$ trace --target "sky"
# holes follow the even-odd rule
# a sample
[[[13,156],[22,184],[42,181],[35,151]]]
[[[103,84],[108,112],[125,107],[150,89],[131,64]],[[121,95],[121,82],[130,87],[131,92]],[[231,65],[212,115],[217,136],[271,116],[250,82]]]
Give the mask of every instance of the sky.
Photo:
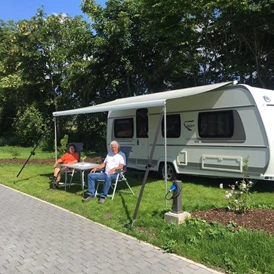
[[[88,21],[88,17],[84,14],[82,12],[80,8],[81,0],[0,0],[0,19],[5,21],[12,20],[16,22],[20,20],[25,19],[29,20],[33,15],[34,17],[37,11],[37,8],[42,8],[42,4],[44,6],[44,10],[47,15],[53,14],[65,13],[72,17],[78,15],[82,15]],[[101,5],[104,5],[105,1],[103,0],[98,0],[95,2]]]

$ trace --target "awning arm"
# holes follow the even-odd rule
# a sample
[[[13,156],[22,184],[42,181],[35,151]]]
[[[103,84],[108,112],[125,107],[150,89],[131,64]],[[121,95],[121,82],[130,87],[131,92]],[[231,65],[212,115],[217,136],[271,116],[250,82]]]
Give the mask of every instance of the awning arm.
[[[135,209],[133,216],[132,223],[131,225],[133,226],[133,222],[134,222],[137,216],[139,207],[140,205],[143,194],[143,193],[147,179],[150,169],[152,166],[152,164],[151,164],[155,148],[157,140],[159,135],[161,124],[162,119],[166,112],[165,110],[166,108],[166,104],[165,102],[163,110],[161,112],[161,116],[160,114],[158,125],[155,134],[154,139],[151,150],[150,155],[147,166],[145,174],[143,180],[137,203]]]

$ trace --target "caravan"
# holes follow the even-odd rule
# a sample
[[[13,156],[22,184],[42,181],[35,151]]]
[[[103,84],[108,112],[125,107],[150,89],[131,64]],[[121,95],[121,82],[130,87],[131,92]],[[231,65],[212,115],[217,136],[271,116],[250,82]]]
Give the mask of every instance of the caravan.
[[[274,180],[274,129],[272,120],[274,116],[274,91],[229,82],[169,91],[118,99],[113,101],[98,105],[77,109],[55,112],[54,117],[60,116],[108,111],[107,134],[107,148],[112,140],[117,140],[122,146],[131,148],[128,160],[128,167],[140,170],[150,169],[158,172],[170,180],[175,174],[189,174],[193,175],[236,178],[241,178],[245,175],[254,180]]]
[[[252,87],[245,85],[232,85],[219,87],[206,90],[202,92],[196,92],[200,87],[176,91],[170,91],[134,97],[128,103],[135,102],[137,107],[133,108],[109,111],[107,130],[107,143],[114,139],[118,141],[121,146],[130,146],[131,150],[127,167],[143,170],[147,168],[152,147],[156,146],[151,160],[151,170],[158,171],[164,178],[165,170],[165,156],[167,164],[167,178],[171,179],[175,174],[185,174],[220,177],[241,178],[245,175],[251,179],[274,180],[274,124],[273,120],[274,114],[274,91]],[[165,115],[161,116],[164,106],[154,106],[149,103],[165,98]],[[144,103],[138,107],[138,97],[143,97],[142,102],[147,102],[147,107]],[[159,123],[159,132],[155,136]],[[119,100],[128,100],[128,98]]]

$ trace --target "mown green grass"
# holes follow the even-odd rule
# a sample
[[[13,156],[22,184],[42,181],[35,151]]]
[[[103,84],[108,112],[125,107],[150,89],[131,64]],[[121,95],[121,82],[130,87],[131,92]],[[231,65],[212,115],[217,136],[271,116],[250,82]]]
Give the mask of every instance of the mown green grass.
[[[103,206],[94,201],[83,204],[81,186],[75,182],[65,193],[64,187],[57,191],[50,189],[48,176],[52,174],[53,165],[45,165],[27,164],[18,178],[16,177],[22,165],[1,164],[0,169],[1,174],[0,183],[64,208],[81,215],[91,220],[101,223],[118,231],[123,232],[162,248],[167,252],[172,252],[214,268],[232,273],[247,274],[274,273],[274,237],[266,233],[250,231],[244,229],[234,232],[232,225],[224,227],[219,224],[210,225],[201,220],[191,219],[179,226],[165,222],[163,214],[172,208],[172,201],[165,200],[166,188],[164,181],[158,179],[156,174],[150,173],[143,195],[136,219],[132,220],[143,178],[127,177],[136,195],[126,194],[127,188],[123,185],[118,186],[121,191],[117,192],[114,201],[107,199]],[[191,211],[227,206],[227,201],[224,196],[224,189],[219,189],[219,183],[223,183],[227,186],[229,181],[217,179],[183,177],[182,202],[184,211],[193,212]],[[274,208],[273,192],[274,186],[270,183],[260,182],[254,187],[253,200],[254,206]],[[167,188],[172,184],[169,182]]]
[[[14,158],[21,159],[27,159],[34,150],[34,155],[31,156],[31,159],[35,158],[40,159],[54,158],[55,155],[54,152],[46,152],[41,150],[41,148],[37,147],[38,148],[33,147],[33,148],[26,147],[12,146],[1,146],[0,149],[0,158],[3,159],[10,159]],[[15,158],[14,155],[14,154],[16,154]]]

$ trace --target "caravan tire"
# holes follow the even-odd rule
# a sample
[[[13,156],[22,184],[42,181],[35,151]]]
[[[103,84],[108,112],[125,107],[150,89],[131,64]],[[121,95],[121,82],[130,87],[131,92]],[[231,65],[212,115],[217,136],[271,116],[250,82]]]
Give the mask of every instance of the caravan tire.
[[[167,180],[172,180],[176,175],[176,174],[173,164],[168,162],[167,165]],[[161,163],[159,169],[159,173],[162,179],[166,178],[165,177],[165,167],[164,163]]]

